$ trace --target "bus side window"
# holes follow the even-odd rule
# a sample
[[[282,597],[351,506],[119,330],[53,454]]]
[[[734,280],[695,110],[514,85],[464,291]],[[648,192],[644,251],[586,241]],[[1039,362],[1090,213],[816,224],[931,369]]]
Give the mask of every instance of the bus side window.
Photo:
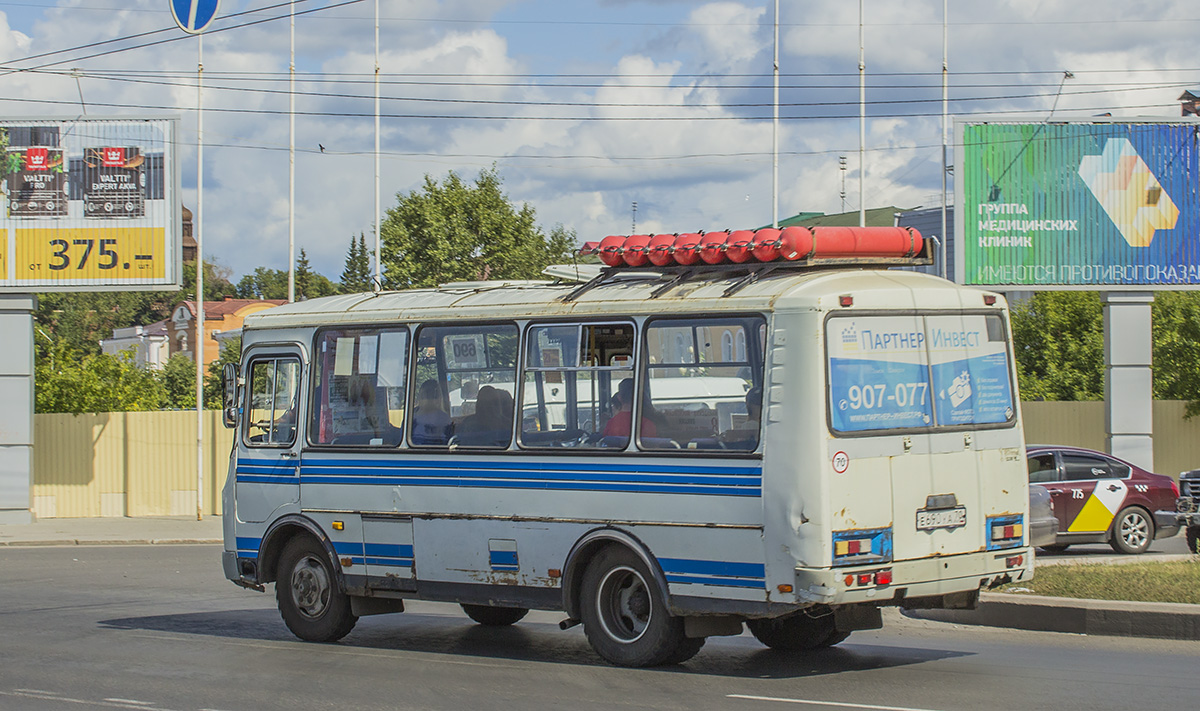
[[[410,441],[413,445],[431,447],[503,449],[511,445],[513,432],[517,350],[519,346],[519,331],[513,324],[488,324],[459,327],[424,327],[417,334],[416,389],[410,428]]]
[[[396,329],[338,329],[319,332],[315,352],[315,369],[310,439],[313,444],[348,446],[400,446],[402,439],[408,355],[408,332]]]
[[[639,445],[642,450],[713,450],[752,451],[758,449],[763,388],[763,359],[766,322],[760,317],[706,318],[660,319],[650,322],[646,330],[645,351],[647,358],[643,391]]]
[[[624,450],[629,443],[632,412],[634,326],[630,323],[574,324],[532,326],[527,332],[525,369],[521,405],[521,446],[528,448],[563,447]]]
[[[249,381],[245,439],[249,446],[290,446],[295,442],[300,379],[300,367],[298,359],[288,358],[257,359],[251,362],[249,369]]]

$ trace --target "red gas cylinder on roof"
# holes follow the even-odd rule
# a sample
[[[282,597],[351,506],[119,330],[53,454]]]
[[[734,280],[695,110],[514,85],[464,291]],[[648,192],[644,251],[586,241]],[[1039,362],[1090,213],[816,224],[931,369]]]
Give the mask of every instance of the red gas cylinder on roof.
[[[780,254],[780,230],[773,228],[764,228],[754,232],[751,247],[753,257],[762,262],[769,262],[778,258]]]
[[[625,263],[630,266],[635,267],[645,265],[649,260],[647,250],[647,246],[650,240],[650,235],[630,235],[624,242],[622,255]]]
[[[609,266],[617,266],[624,263],[621,252],[625,240],[625,236],[615,235],[611,235],[604,238],[600,243],[599,250],[599,257],[603,263]]]
[[[677,236],[674,234],[656,234],[650,240],[647,246],[649,261],[656,266],[665,266],[673,263],[673,247]]]
[[[673,245],[673,254],[675,262],[681,265],[691,265],[696,263],[701,258],[698,251],[701,235],[696,233],[681,233],[676,238]]]
[[[705,234],[700,238],[699,247],[699,253],[702,260],[708,264],[716,264],[725,260],[724,246],[729,236],[729,232],[710,232]]]
[[[751,251],[754,232],[747,230],[739,230],[730,232],[729,236],[726,240],[724,246],[725,256],[731,261],[737,263],[743,263],[751,259],[752,255]]]
[[[813,231],[806,227],[791,226],[780,230],[780,255],[787,260],[805,259],[813,256],[814,244]]]

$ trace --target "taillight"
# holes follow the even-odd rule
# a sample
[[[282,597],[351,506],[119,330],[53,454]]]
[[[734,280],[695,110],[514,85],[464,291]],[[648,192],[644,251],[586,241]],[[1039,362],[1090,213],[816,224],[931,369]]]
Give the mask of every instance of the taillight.
[[[1174,498],[1178,498],[1180,494],[1180,489],[1178,483],[1173,479],[1169,479],[1170,482]]]

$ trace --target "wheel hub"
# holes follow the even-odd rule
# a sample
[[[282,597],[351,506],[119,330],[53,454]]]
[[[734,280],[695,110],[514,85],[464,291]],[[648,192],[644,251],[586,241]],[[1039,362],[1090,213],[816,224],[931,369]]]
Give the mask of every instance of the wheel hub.
[[[329,602],[331,587],[328,574],[319,561],[309,555],[301,560],[294,569],[291,578],[291,594],[297,608],[302,614],[310,618],[318,618],[323,614]]]

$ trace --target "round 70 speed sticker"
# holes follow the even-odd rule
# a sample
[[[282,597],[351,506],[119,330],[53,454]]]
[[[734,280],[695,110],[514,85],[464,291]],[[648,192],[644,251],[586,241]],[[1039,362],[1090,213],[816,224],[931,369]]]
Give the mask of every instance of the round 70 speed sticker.
[[[844,474],[848,469],[850,461],[848,455],[843,451],[837,451],[832,459],[832,464],[835,472],[839,474]]]

